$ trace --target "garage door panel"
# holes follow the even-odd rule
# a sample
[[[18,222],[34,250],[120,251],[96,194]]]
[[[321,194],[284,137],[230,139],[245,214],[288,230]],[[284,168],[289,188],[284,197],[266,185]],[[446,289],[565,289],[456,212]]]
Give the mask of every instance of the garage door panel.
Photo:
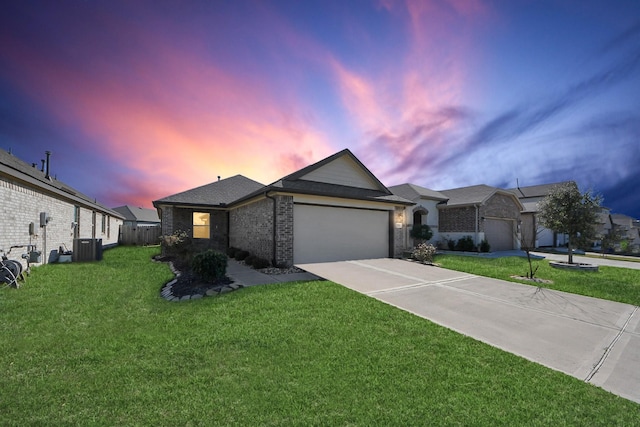
[[[294,263],[306,263],[387,257],[389,250],[389,212],[370,210],[308,205],[294,205]]]
[[[513,240],[514,240],[513,225],[513,221],[508,220],[490,219],[486,219],[484,224],[485,228],[485,237],[491,246],[491,251],[501,251],[514,249]]]

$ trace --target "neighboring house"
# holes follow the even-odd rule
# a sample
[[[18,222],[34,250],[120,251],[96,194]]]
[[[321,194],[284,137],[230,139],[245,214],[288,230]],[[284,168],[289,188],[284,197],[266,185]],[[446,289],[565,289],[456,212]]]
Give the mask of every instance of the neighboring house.
[[[546,247],[561,246],[567,243],[567,235],[554,233],[553,231],[542,226],[538,218],[539,210],[538,205],[555,187],[574,182],[570,181],[563,182],[512,188],[508,190],[517,196],[523,206],[521,218],[522,222],[521,229],[523,236],[529,241],[533,241],[532,247]]]
[[[458,240],[466,236],[471,236],[477,248],[484,239],[489,242],[492,251],[519,249],[518,228],[522,206],[515,195],[507,191],[485,185],[478,185],[447,190],[436,191],[413,184],[403,184],[389,187],[398,196],[411,200],[416,205],[405,208],[405,214],[409,220],[408,230],[416,224],[428,224],[434,234],[431,241],[446,249],[446,240]],[[414,240],[407,236],[405,240],[408,248],[416,246]]]
[[[446,203],[438,203],[439,216],[438,229],[440,237],[455,240],[459,239],[465,236],[471,236],[477,247],[484,239],[491,245],[491,251],[499,251],[519,249],[520,245],[518,232],[523,207],[519,200],[512,192],[485,185],[472,186],[440,191],[447,199]]]
[[[439,192],[413,184],[407,183],[402,185],[390,186],[389,188],[393,193],[405,199],[412,201],[415,205],[405,207],[405,213],[408,223],[407,231],[404,238],[404,247],[409,248],[415,247],[415,243],[408,233],[414,225],[428,225],[434,234],[429,242],[437,242],[440,240],[439,231],[439,211],[437,208],[438,204],[445,203],[448,199],[445,195]]]
[[[118,207],[112,209],[125,217],[124,223],[120,229],[119,243],[125,245],[153,245],[158,244],[161,233],[161,222],[156,209],[150,209],[127,205]]]
[[[600,207],[599,211],[597,215],[596,232],[596,240],[592,243],[592,247],[601,249],[602,242],[602,238],[610,233],[615,226],[612,221],[610,209],[606,207]]]
[[[161,211],[163,234],[188,229],[195,242],[222,250],[229,246],[240,248],[280,265],[399,256],[404,248],[403,241],[406,230],[405,207],[414,203],[392,193],[348,150],[343,150],[323,160],[291,174],[269,185],[265,186],[240,175],[155,201],[153,205]]]
[[[627,242],[628,246],[628,250],[637,249],[640,245],[640,229],[636,225],[637,223],[635,219],[626,215],[622,214],[611,214],[611,218],[612,222],[616,225],[621,232],[621,240]]]
[[[112,209],[121,214],[124,218],[124,225],[135,226],[160,226],[161,222],[156,209],[151,209],[132,206],[128,205],[117,207]]]
[[[52,177],[49,172],[49,155],[40,170],[33,164],[26,163],[4,150],[0,150],[0,193],[2,221],[0,221],[0,249],[7,251],[13,246],[25,246],[25,248],[15,248],[11,253],[10,259],[17,259],[31,246],[34,251],[42,252],[41,263],[57,260],[58,250],[60,246],[72,250],[75,239],[101,239],[102,247],[117,245],[119,228],[124,219],[122,215],[98,203],[94,200]]]

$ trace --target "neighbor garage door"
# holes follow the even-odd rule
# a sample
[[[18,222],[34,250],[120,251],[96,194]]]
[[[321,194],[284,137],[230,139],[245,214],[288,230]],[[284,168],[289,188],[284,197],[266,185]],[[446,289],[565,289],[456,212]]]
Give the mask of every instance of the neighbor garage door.
[[[294,263],[309,263],[389,257],[389,215],[388,211],[382,211],[296,204],[294,208]]]
[[[513,243],[514,239],[513,221],[508,220],[490,219],[486,219],[484,224],[485,228],[485,238],[489,243],[492,251],[501,251],[514,249]]]

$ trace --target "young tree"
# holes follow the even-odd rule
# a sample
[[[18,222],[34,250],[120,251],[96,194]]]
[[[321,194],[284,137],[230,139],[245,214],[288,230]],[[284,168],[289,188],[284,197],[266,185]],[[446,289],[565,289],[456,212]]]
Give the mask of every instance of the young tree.
[[[596,232],[595,228],[602,199],[601,195],[593,195],[588,191],[581,194],[575,182],[570,182],[556,187],[539,203],[539,217],[542,225],[556,232],[568,235],[568,263],[573,264],[573,249],[576,244],[595,238]]]
[[[533,279],[539,267],[537,264],[534,269],[532,262],[531,253],[536,247],[536,242],[543,229],[536,221],[534,217],[531,217],[527,222],[523,217],[520,227],[520,233],[514,231],[516,238],[519,238],[521,250],[525,251],[528,260],[529,270],[526,277]]]

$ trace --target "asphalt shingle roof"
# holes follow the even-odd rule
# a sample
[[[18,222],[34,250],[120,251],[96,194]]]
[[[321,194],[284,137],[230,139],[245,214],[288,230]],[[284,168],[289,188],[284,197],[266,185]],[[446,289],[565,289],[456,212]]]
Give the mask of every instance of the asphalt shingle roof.
[[[18,179],[43,190],[55,193],[61,197],[66,198],[109,214],[116,217],[122,218],[121,214],[99,203],[94,199],[52,177],[47,178],[45,173],[36,167],[21,160],[10,153],[0,149],[0,172]]]
[[[157,204],[175,204],[198,205],[226,206],[243,197],[266,187],[258,182],[241,175],[236,175],[229,178],[224,179],[179,193],[154,201],[154,207]]]
[[[386,187],[352,154],[350,150],[346,149],[331,156],[288,175],[275,182],[244,197],[237,201],[250,199],[265,191],[280,191],[301,194],[306,194],[322,196],[374,201],[405,204],[410,205],[414,204],[413,202],[394,194]],[[306,180],[301,178],[313,171],[342,156],[348,156],[375,182],[379,189],[369,189],[329,183]]]
[[[570,180],[562,182],[529,186],[512,188],[507,190],[515,194],[519,198],[523,198],[544,197],[548,195],[555,187],[572,182]]]
[[[160,224],[160,220],[158,216],[157,210],[138,207],[127,205],[118,207],[112,209],[117,212],[118,212],[124,216],[126,221],[133,221],[151,223],[155,222]]]
[[[419,197],[433,200],[446,201],[447,197],[443,193],[413,184],[407,183],[403,184],[389,187],[389,190],[395,194],[405,199],[414,200]]]
[[[482,204],[497,191],[500,189],[482,184],[471,186],[439,191],[448,198],[446,205],[446,207],[478,204]]]

